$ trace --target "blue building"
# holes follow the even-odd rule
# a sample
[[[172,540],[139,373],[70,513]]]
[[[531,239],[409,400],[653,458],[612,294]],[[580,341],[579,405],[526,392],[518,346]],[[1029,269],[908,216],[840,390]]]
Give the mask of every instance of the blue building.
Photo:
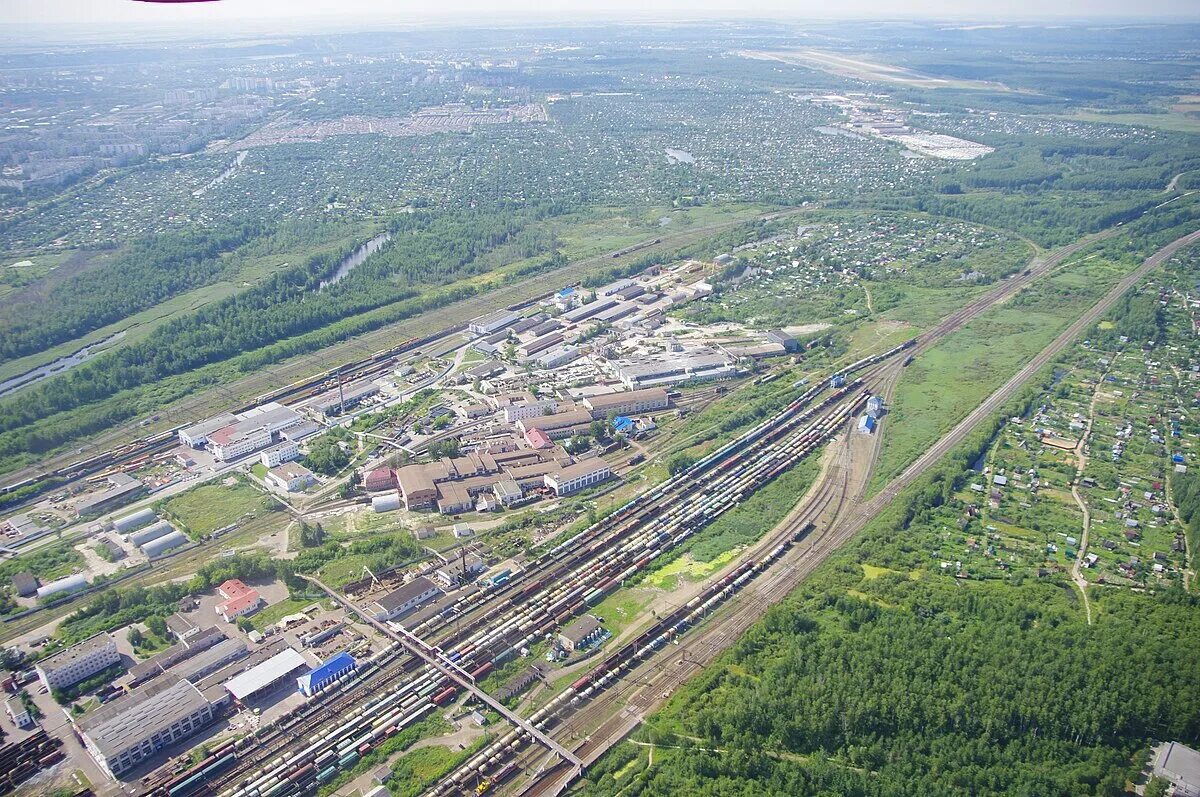
[[[626,416],[615,416],[612,421],[612,426],[615,432],[624,433],[629,431],[634,428],[634,423],[632,419]]]
[[[872,433],[876,427],[876,419],[872,416],[868,414],[864,414],[860,419],[858,425],[858,431],[862,433]]]
[[[831,387],[835,389],[843,387],[846,383],[846,377],[840,374],[835,374],[831,379]]]
[[[297,678],[298,690],[308,698],[341,676],[353,670],[357,666],[355,660],[349,653],[342,651],[335,655],[306,674]]]

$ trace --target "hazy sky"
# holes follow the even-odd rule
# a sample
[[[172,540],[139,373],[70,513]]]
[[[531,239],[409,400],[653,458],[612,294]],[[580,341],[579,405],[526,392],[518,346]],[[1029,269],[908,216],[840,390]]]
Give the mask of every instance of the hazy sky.
[[[277,20],[281,28],[305,27],[324,17],[344,25],[368,17],[383,18],[394,24],[505,19],[522,20],[685,18],[724,17],[860,18],[865,17],[908,18],[1034,19],[1050,17],[1089,18],[1200,17],[1200,3],[1195,0],[1055,0],[821,0],[218,0],[214,2],[162,4],[122,0],[0,0],[0,21],[5,23],[68,24],[143,23],[177,25],[224,22],[239,19]]]

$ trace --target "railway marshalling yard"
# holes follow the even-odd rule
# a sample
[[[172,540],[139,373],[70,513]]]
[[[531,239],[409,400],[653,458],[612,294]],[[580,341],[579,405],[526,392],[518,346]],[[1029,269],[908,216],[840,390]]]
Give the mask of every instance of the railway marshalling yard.
[[[354,371],[265,398],[276,401],[202,426],[210,440],[134,457],[127,469],[152,495],[75,521],[70,513],[95,500],[97,489],[25,514],[26,522],[53,530],[36,548],[58,572],[38,573],[43,586],[79,567],[74,556],[47,542],[57,534],[81,535],[72,548],[94,572],[157,587],[170,634],[160,637],[154,621],[105,628],[86,596],[11,621],[8,634],[35,651],[111,631],[125,661],[145,661],[194,629],[212,625],[246,651],[223,665],[227,681],[196,679],[197,690],[222,702],[203,732],[117,774],[126,789],[141,793],[246,795],[368,791],[376,768],[393,763],[431,793],[556,793],[724,650],[817,566],[1068,350],[1141,280],[1199,237],[1181,238],[1102,291],[1025,365],[962,418],[953,418],[920,455],[875,490],[876,466],[896,431],[889,413],[905,374],[1027,291],[1072,270],[1115,230],[962,281],[955,258],[983,252],[982,262],[999,264],[1022,246],[986,231],[927,226],[919,220],[852,217],[787,228],[732,258],[675,262],[594,288],[565,286],[367,358]],[[780,329],[800,320],[769,304],[770,281],[798,273],[812,284],[837,286],[826,312],[868,316],[843,343],[831,326],[807,328],[801,337],[708,317],[746,303],[770,313]],[[920,329],[874,317],[871,287],[885,261],[906,277],[929,252],[950,278],[940,303],[956,305]],[[66,760],[25,788],[44,788],[55,778],[85,778],[102,794],[119,789],[57,716],[62,711],[34,688],[34,698],[65,743]],[[177,548],[149,554],[120,523],[143,504],[184,536]],[[241,575],[259,599],[243,622],[224,622],[215,588],[251,560],[260,562]],[[144,698],[135,684],[127,696],[98,685],[67,698],[86,737],[91,716]],[[333,462],[294,492],[262,451],[285,452],[292,442],[310,466]],[[294,674],[317,670],[343,648],[356,660],[308,698],[294,693]],[[989,479],[1020,468],[1030,442],[1003,437],[982,471]],[[253,558],[263,552],[349,597],[346,609]],[[264,411],[283,426],[247,454],[225,453]],[[1105,378],[1142,383],[1126,364],[1158,361],[1123,349],[1103,352]],[[867,230],[892,222],[910,255],[883,250],[874,264]],[[1187,285],[1155,285],[1180,314],[1194,312]],[[1170,567],[1135,574],[1142,579],[1188,577],[1186,552]],[[1044,428],[1083,412],[1074,404],[1030,417]],[[262,652],[295,649],[303,663],[283,670]],[[1158,407],[1141,422],[1172,433],[1165,417],[1181,408]],[[840,239],[862,256],[857,263],[840,262],[829,249]],[[250,671],[265,683],[243,694],[237,677]],[[109,543],[122,551],[117,566],[92,546]],[[501,711],[472,698],[473,688],[500,698]],[[1093,434],[1118,438],[1123,427],[1100,423]],[[1121,383],[1110,380],[1101,400],[1117,401]],[[991,511],[1013,513],[1002,494]],[[971,577],[970,563],[945,577]],[[92,481],[113,476],[107,462]],[[1086,541],[1071,553],[1086,562]]]

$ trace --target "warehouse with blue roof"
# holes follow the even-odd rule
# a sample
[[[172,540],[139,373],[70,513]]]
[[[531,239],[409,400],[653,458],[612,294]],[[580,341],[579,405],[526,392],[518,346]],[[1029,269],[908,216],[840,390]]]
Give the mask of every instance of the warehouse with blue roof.
[[[356,663],[353,657],[345,651],[341,651],[309,672],[297,678],[298,690],[307,697],[310,697],[321,689],[355,668]]]

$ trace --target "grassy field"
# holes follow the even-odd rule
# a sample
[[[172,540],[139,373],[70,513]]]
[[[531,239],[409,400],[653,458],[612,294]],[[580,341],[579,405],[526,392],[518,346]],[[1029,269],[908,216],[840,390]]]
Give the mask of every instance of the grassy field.
[[[238,482],[232,485],[220,484],[204,484],[166,500],[163,505],[163,510],[186,529],[193,537],[209,534],[244,517],[260,514],[267,507],[267,501],[262,494],[248,484]]]
[[[1078,111],[1071,115],[1057,117],[1081,121],[1149,127],[1167,131],[1190,133],[1200,132],[1200,118],[1174,110],[1159,114],[1147,113],[1104,113],[1093,111]]]
[[[302,601],[288,598],[264,608],[249,618],[254,628],[260,631],[278,622],[285,616],[298,613],[304,608],[312,604],[310,600]]]
[[[1131,265],[1092,257],[1074,263],[1023,292],[1016,299],[990,309],[926,353],[906,369],[881,426],[883,437],[880,458],[868,492],[876,492],[1028,361],[1125,272]]]

